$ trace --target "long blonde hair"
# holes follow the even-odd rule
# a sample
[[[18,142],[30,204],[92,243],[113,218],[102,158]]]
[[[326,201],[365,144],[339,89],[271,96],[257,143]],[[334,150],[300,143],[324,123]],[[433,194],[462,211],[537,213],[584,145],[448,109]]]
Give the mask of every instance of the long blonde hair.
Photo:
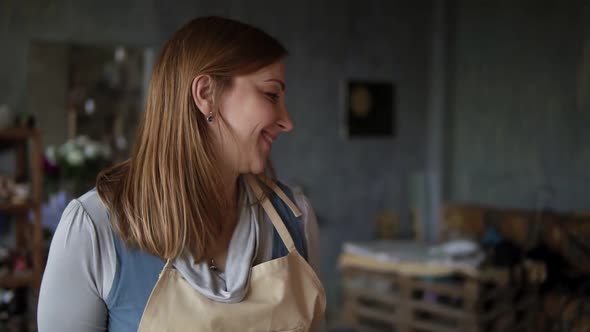
[[[109,211],[114,228],[128,246],[140,249],[165,259],[174,258],[181,254],[183,250],[191,250],[196,260],[202,260],[210,255],[216,246],[215,240],[222,232],[222,222],[230,199],[228,189],[224,188],[219,168],[219,162],[205,116],[198,110],[192,98],[191,83],[198,75],[207,74],[212,77],[214,85],[213,101],[218,101],[225,90],[231,87],[232,77],[254,72],[279,60],[287,54],[286,50],[277,40],[255,27],[233,20],[216,17],[196,18],[177,31],[165,45],[153,70],[149,87],[144,115],[138,129],[135,145],[130,159],[98,174],[96,186],[99,196]]]

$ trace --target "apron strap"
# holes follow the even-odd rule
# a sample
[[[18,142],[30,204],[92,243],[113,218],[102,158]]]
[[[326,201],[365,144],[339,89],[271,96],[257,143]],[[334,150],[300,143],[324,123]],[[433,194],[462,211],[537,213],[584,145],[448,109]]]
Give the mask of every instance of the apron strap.
[[[165,264],[163,268],[160,272],[158,276],[158,280],[160,279],[165,272],[173,268],[173,259],[167,259]]]
[[[163,269],[164,270],[172,268],[173,264],[173,260],[171,259],[167,259]]]
[[[268,197],[265,196],[256,178],[252,175],[248,174],[245,178],[247,182],[254,192],[257,197],[264,197],[261,204],[274,226],[288,251],[291,252],[297,251],[293,240],[290,234],[276,210],[270,201]],[[272,188],[282,200],[283,199],[277,190],[281,192],[293,206],[292,210],[294,214],[301,213],[293,203],[289,200],[281,189],[275,184]],[[290,204],[285,201],[286,204]]]
[[[280,197],[282,201],[286,203],[291,210],[295,217],[300,217],[302,214],[300,210],[298,208],[284,192],[276,183],[276,182],[266,176],[260,175],[257,177],[266,185],[270,188]]]

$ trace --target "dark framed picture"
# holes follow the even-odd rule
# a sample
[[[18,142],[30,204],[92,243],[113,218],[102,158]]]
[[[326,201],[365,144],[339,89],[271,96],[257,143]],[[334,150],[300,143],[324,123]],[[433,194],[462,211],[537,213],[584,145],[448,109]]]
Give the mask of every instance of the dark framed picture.
[[[396,121],[395,110],[395,85],[391,82],[383,81],[353,80],[349,80],[344,83],[344,128],[345,136],[349,138],[390,138],[395,136]]]

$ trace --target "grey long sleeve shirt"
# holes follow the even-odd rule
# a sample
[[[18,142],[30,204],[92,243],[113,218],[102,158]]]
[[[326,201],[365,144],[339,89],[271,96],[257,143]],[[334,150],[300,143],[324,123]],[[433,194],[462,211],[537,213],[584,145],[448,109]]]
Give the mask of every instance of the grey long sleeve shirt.
[[[64,212],[53,238],[41,287],[38,309],[38,327],[40,332],[88,332],[107,331],[107,309],[104,301],[109,294],[115,273],[116,261],[113,233],[108,222],[98,222],[90,216],[107,216],[103,211],[87,211],[87,207],[104,209],[96,191],[72,201]],[[319,233],[316,217],[308,199],[303,195],[295,193],[295,202],[301,210],[308,250],[308,261],[318,274],[319,256]],[[265,214],[258,214],[259,245],[256,255],[256,264],[272,259],[272,224]]]

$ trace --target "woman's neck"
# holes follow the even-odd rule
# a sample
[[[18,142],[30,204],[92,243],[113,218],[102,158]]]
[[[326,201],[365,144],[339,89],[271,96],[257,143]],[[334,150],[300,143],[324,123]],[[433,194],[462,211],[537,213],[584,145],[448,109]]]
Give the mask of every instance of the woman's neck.
[[[214,260],[216,266],[222,270],[225,263],[225,257],[232,237],[240,215],[240,178],[238,174],[230,176],[223,177],[223,185],[228,199],[228,203],[226,211],[224,214],[224,219],[222,222],[222,232],[217,240],[216,248],[213,255],[210,258]]]
[[[226,172],[225,174],[222,174],[223,178],[222,179],[223,187],[227,196],[228,202],[232,203],[232,206],[237,204],[239,180],[239,174],[235,173],[230,173]]]

